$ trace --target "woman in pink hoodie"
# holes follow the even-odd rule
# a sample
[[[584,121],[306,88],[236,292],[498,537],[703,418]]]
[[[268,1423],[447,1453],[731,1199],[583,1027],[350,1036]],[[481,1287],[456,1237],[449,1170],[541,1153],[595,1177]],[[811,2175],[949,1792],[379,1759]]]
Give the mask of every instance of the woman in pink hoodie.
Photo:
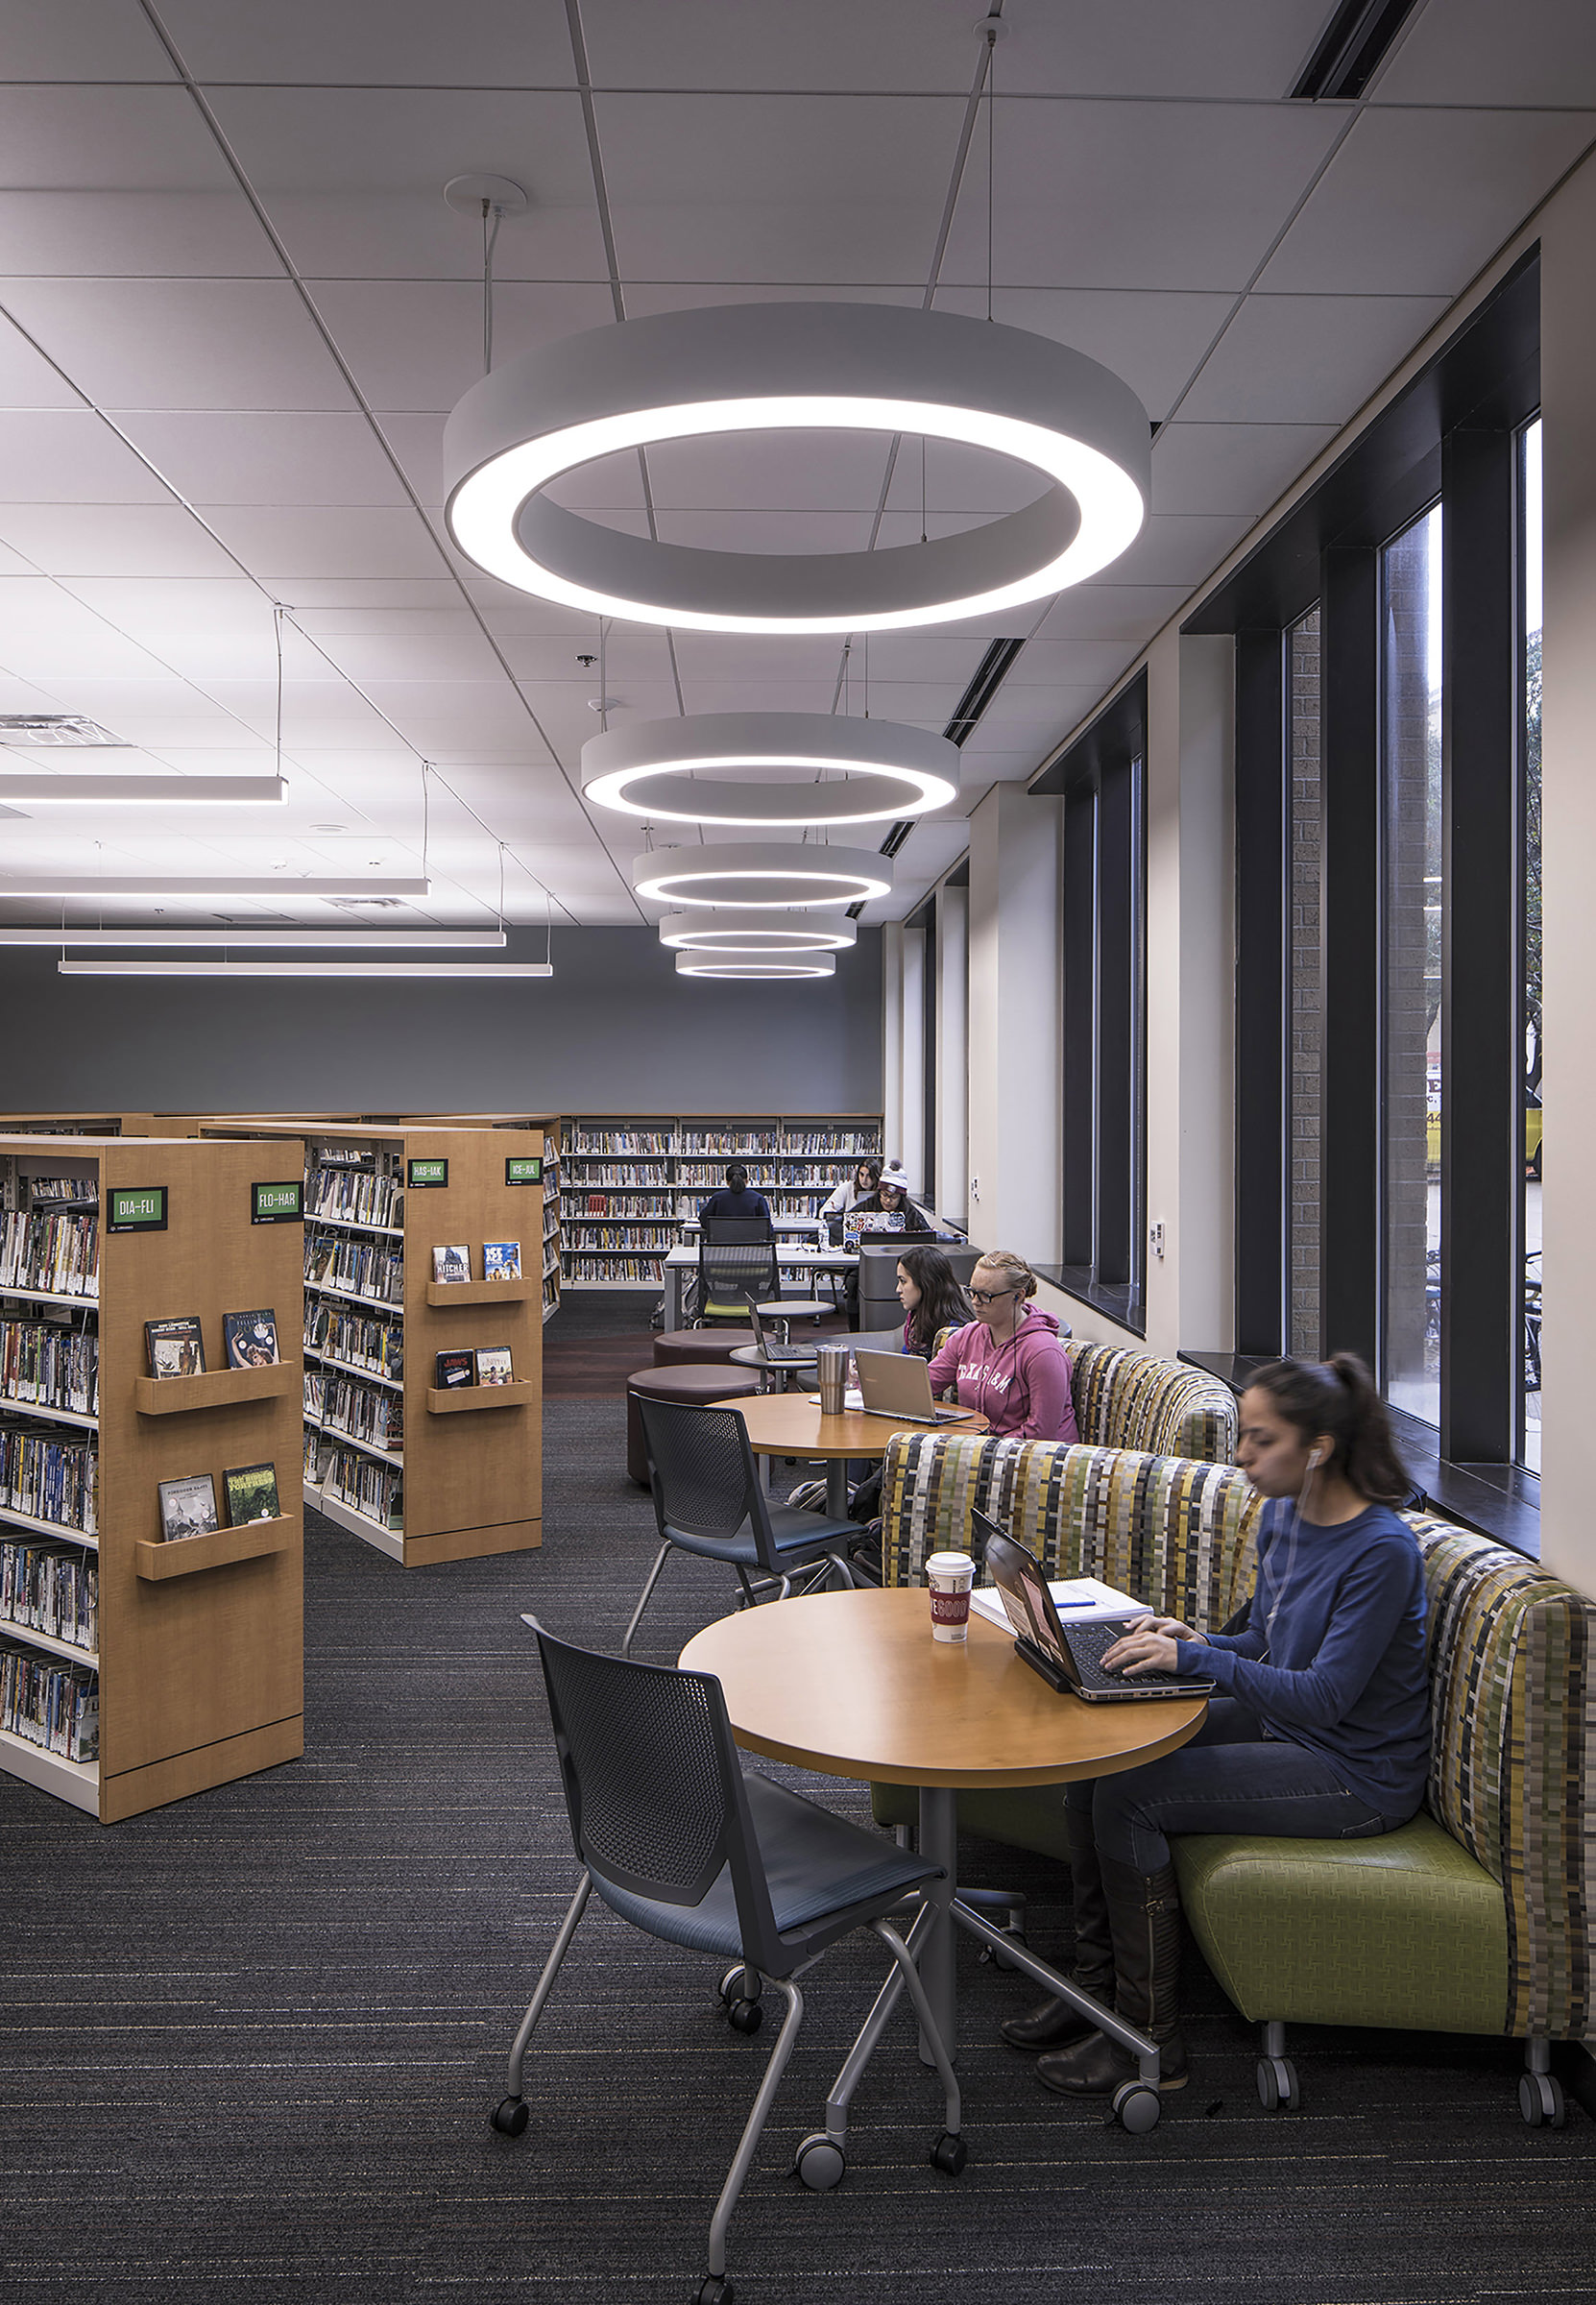
[[[975,1269],[968,1291],[978,1318],[955,1331],[929,1365],[932,1395],[940,1397],[953,1385],[959,1406],[985,1415],[992,1436],[1076,1443],[1078,1438],[1071,1394],[1070,1366],[1054,1316],[1028,1304],[1037,1289],[1036,1277],[1022,1258],[1010,1250],[987,1251]]]

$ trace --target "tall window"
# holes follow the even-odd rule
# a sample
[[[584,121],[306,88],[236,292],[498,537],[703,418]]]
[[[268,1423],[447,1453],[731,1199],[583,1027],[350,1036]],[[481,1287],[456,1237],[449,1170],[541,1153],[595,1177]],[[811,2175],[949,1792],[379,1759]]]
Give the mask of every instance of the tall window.
[[[1538,418],[1522,432],[1520,449],[1521,553],[1524,652],[1523,805],[1524,828],[1523,970],[1524,1066],[1522,1082],[1524,1191],[1522,1236],[1524,1251],[1522,1388],[1519,1461],[1537,1472],[1540,1465],[1540,1333],[1542,1125],[1541,893],[1541,571],[1542,551],[1541,425]]]
[[[1439,506],[1387,545],[1381,556],[1381,690],[1382,809],[1384,1281],[1382,1316],[1385,1390],[1392,1404],[1439,1426],[1440,1400],[1440,1215],[1442,818],[1441,794],[1441,513]]]
[[[1318,1359],[1320,1354],[1320,1128],[1322,1086],[1322,951],[1320,907],[1322,819],[1320,786],[1320,616],[1317,606],[1288,633],[1289,880],[1288,1201],[1286,1218],[1289,1267],[1288,1350],[1294,1355]]]

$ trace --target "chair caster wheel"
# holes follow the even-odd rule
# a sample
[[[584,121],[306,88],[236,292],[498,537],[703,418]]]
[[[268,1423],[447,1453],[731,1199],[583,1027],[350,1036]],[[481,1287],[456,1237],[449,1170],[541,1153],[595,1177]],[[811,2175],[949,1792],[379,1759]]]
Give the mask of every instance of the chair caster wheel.
[[[727,2013],[729,2023],[734,2029],[744,2035],[752,2035],[759,2030],[762,2023],[762,2007],[760,2002],[739,1997],[729,2003]]]
[[[1123,2083],[1114,2092],[1111,2106],[1112,2115],[1128,2133],[1139,2135],[1149,2133],[1157,2124],[1162,2114],[1158,2091],[1139,2080]]]
[[[833,2190],[840,2183],[845,2173],[846,2164],[844,2151],[837,2143],[822,2131],[804,2138],[795,2152],[794,2170],[806,2187],[818,2193]]]
[[[705,2278],[696,2294],[696,2305],[732,2305],[734,2293],[731,2281],[723,2276],[712,2276]]]
[[[955,2176],[962,2174],[967,2163],[967,2147],[962,2137],[945,2130],[931,2147],[929,2156],[931,2166],[947,2175]]]
[[[1299,2084],[1294,2065],[1289,2057],[1265,2057],[1259,2058],[1256,2068],[1256,2083],[1260,2102],[1267,2112],[1297,2110],[1300,2100]]]
[[[491,2124],[496,2132],[513,2137],[519,2137],[524,2133],[529,2122],[529,2108],[524,2099],[516,2096],[500,2100],[490,2116]]]
[[[1564,2124],[1566,2106],[1560,2083],[1550,2074],[1525,2072],[1519,2079],[1518,2090],[1520,2110],[1525,2121],[1531,2127],[1560,2127]]]

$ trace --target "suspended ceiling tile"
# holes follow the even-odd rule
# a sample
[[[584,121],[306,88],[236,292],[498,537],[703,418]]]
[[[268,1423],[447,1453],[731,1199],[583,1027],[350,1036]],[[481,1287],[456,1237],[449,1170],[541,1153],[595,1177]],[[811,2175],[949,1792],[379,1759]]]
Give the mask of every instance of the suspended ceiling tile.
[[[70,9],[40,8],[35,0],[6,0],[0,11],[0,41],[4,45],[7,78],[15,82],[106,82],[172,79],[174,66],[143,12],[123,0],[74,0]]]
[[[1535,0],[1532,6],[1506,10],[1495,0],[1450,0],[1446,9],[1422,9],[1369,93],[1373,105],[1596,107],[1596,47],[1588,0]]]
[[[1152,452],[1152,503],[1156,513],[1194,514],[1264,513],[1336,435],[1336,425],[1255,425],[1175,422],[1160,431]]]
[[[1342,424],[1349,420],[1446,310],[1444,297],[1254,294],[1245,299],[1178,408],[1181,420],[1201,422]]]
[[[348,636],[422,640],[470,635],[481,629],[469,608],[462,605],[451,608],[311,607],[299,610],[297,619],[303,629],[318,640]]]
[[[1043,641],[1064,639],[1144,642],[1178,612],[1188,598],[1190,587],[1182,584],[1146,585],[1114,582],[1114,569],[1103,577],[1069,590],[1059,595],[1039,627],[1037,637]]]
[[[1004,135],[1004,95],[1165,96],[1186,102],[1202,98],[1280,100],[1294,83],[1323,26],[1326,0],[1227,0],[1224,6],[1193,7],[1190,0],[1112,0],[1112,6],[1016,10],[1011,37],[1002,39],[996,53],[1000,152]]]
[[[268,237],[246,200],[234,190],[220,192],[0,192],[0,276],[84,278],[161,276],[280,278],[281,267]]]
[[[988,517],[978,513],[939,514],[928,510],[924,515],[917,509],[884,513],[876,541],[878,550],[919,546],[923,538],[932,542],[988,525]],[[1007,612],[1010,623],[1018,617],[1025,619],[1025,610]]]
[[[423,579],[442,567],[442,556],[422,519],[411,509],[222,506],[212,508],[208,517],[229,546],[256,577],[271,587],[307,579],[409,576]]]
[[[954,441],[905,436],[894,463],[888,500],[889,509],[919,519],[923,504],[929,516],[979,516],[989,518],[1024,508],[1045,491],[1048,479],[1032,467],[995,451]],[[882,439],[875,459],[878,486],[885,465],[886,441]]]
[[[169,504],[79,504],[15,505],[0,508],[0,537],[48,573],[65,577],[133,574],[227,577],[236,572],[226,553],[191,514],[179,506]]]
[[[294,290],[286,281],[231,279],[70,281],[12,280],[0,290],[5,304],[88,397],[110,409],[348,409],[351,397]]]
[[[859,432],[782,431],[664,442],[648,450],[648,469],[655,506],[662,512],[683,508],[775,509],[780,511],[854,512],[874,510],[884,480],[890,437]]]
[[[1371,109],[1364,111],[1257,282],[1266,291],[1455,296],[1592,140],[1596,124],[1587,113]]]
[[[1152,515],[1132,546],[1114,565],[1115,575],[1130,585],[1175,585],[1190,591],[1204,581],[1250,525],[1249,515]]]
[[[212,0],[162,0],[161,16],[188,69],[201,80],[368,84],[374,79],[423,88],[569,85],[574,78],[568,29],[560,0],[474,0],[470,12],[440,12],[432,0],[384,0],[379,12],[348,4],[328,10],[324,0],[274,0],[270,12],[217,7]]]
[[[993,293],[993,317],[999,323],[1025,328],[1073,347],[1111,369],[1130,386],[1154,421],[1166,415],[1219,332],[1236,301],[1229,291],[1017,288],[1000,284]],[[985,286],[948,285],[937,290],[936,308],[985,318]]]
[[[807,682],[834,682],[842,667],[843,636],[715,634],[683,630],[674,635],[676,660],[683,681],[715,680],[755,685],[764,682],[783,683],[795,679]],[[872,636],[872,650],[877,650],[887,636]]]
[[[450,574],[428,578],[297,578],[281,587],[280,595],[288,605],[320,608],[398,610],[446,608],[460,606],[463,594]]]
[[[972,740],[964,749],[964,767],[962,785],[962,801],[966,812],[973,810],[989,785],[1022,780],[1034,774],[1044,753],[1034,742],[1019,746],[1005,746],[1000,743],[979,746]]]
[[[180,494],[195,505],[319,506],[395,506],[407,502],[400,481],[366,418],[354,413],[162,414],[132,411],[117,422]]]
[[[522,684],[572,683],[587,695],[599,693],[598,640],[590,619],[588,631],[581,636],[510,633],[500,637],[497,644],[515,678]],[[607,686],[612,690],[631,679],[669,680],[670,672],[667,638],[664,631],[650,626],[612,627],[606,638],[604,656]],[[585,667],[578,659],[585,655],[594,660]]]
[[[0,138],[7,185],[36,192],[188,193],[234,191],[236,182],[188,91],[181,86],[54,85],[20,86],[0,84]],[[12,80],[12,55],[7,46],[7,83]]]
[[[318,636],[320,646],[339,670],[365,687],[375,681],[421,681],[442,684],[465,680],[492,679],[501,674],[490,642],[478,630],[447,636]]]
[[[908,280],[790,283],[775,280],[643,279],[627,276],[622,286],[627,319],[658,313],[738,303],[834,302],[883,303],[918,308],[923,301],[923,284]]]
[[[483,303],[480,282],[361,280],[317,281],[311,290],[316,305],[370,405],[383,410],[446,412],[483,375]],[[500,366],[520,352],[613,320],[609,290],[595,283],[500,284],[495,294],[495,367]]]
[[[1113,682],[1129,660],[1128,643],[1124,639],[1100,640],[1053,638],[1037,638],[1028,642],[1004,679],[1003,694],[1015,694],[1040,687],[1046,689]]]
[[[862,552],[869,547],[872,522],[870,512],[773,512],[760,508],[724,508],[661,510],[657,517],[659,539],[669,544],[730,553],[790,552],[838,553]]]
[[[1019,105],[1012,120],[1000,117],[995,175],[993,275],[999,283],[1078,288],[1239,290],[1245,286],[1294,203],[1306,189],[1344,116],[1339,107],[1099,104],[1058,101]],[[987,278],[987,221],[984,196],[960,204],[948,243],[944,279],[979,283]]]
[[[0,409],[82,409],[83,398],[66,378],[61,376],[8,317],[0,318]]]
[[[622,277],[830,282],[925,279],[964,109],[956,100],[905,99],[888,103],[829,95],[727,97],[600,94],[595,103]]]
[[[103,419],[85,410],[52,413],[18,412],[9,416],[0,430],[0,503],[171,503],[170,493]]]
[[[592,76],[599,88],[723,89],[915,90],[963,94],[973,80],[979,46],[968,9],[927,8],[924,0],[875,0],[863,11],[852,0],[809,0],[798,10],[787,0],[741,0],[731,12],[718,0],[674,0],[663,10],[656,0],[586,0],[582,12]]]

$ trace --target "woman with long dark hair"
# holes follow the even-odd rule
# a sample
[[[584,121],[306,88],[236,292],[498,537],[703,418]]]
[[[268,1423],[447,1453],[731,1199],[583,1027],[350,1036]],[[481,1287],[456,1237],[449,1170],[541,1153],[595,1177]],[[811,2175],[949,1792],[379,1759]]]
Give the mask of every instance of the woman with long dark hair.
[[[974,1319],[973,1309],[946,1253],[938,1248],[919,1246],[906,1249],[897,1261],[897,1296],[905,1313],[904,1350],[930,1362],[936,1348],[936,1340],[941,1330],[960,1327]]]
[[[1327,1364],[1271,1363],[1257,1372],[1242,1397],[1238,1464],[1268,1501],[1258,1525],[1256,1588],[1243,1630],[1203,1637],[1174,1619],[1144,1617],[1103,1654],[1104,1667],[1130,1675],[1155,1668],[1212,1677],[1218,1686],[1202,1729],[1182,1750],[1133,1771],[1068,1785],[1065,1800],[1076,1918],[1075,1980],[1160,2045],[1163,2088],[1182,2087],[1188,2074],[1176,2010],[1181,1918],[1168,1834],[1208,1832],[1337,1838],[1376,1836],[1406,1823],[1420,1807],[1428,1776],[1430,1735],[1422,1565],[1414,1535],[1393,1510],[1413,1492],[1367,1370],[1354,1354],[1336,1353]],[[1107,2095],[1136,2072],[1134,2061],[1060,1999],[1003,2026],[1011,2047],[1045,2050],[1036,2071],[1046,2086],[1071,2096]]]

